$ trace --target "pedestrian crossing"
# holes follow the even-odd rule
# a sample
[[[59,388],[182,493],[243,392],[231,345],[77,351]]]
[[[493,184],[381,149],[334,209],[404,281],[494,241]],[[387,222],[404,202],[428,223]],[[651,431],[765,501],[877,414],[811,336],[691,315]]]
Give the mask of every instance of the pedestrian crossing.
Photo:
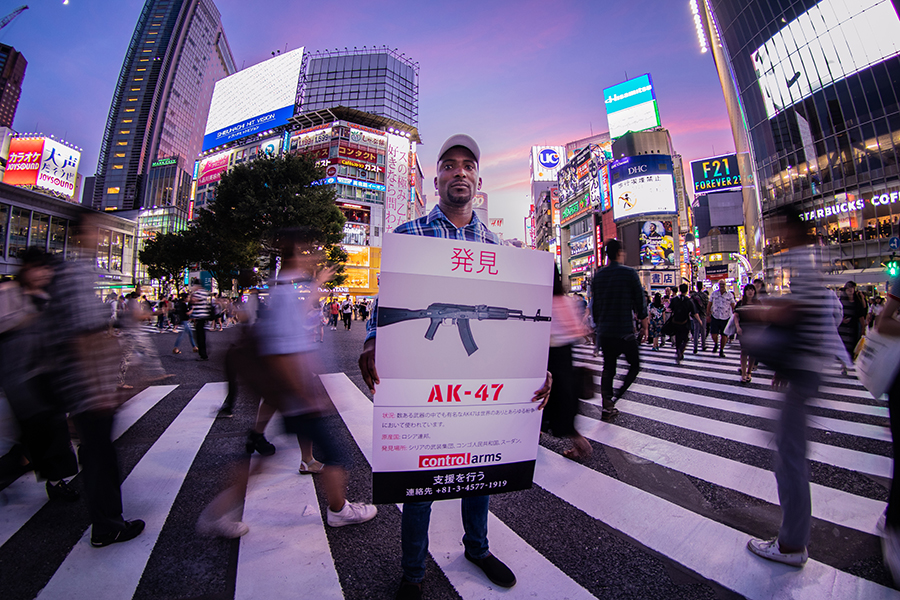
[[[611,423],[599,420],[599,396],[583,402],[575,427],[593,444],[594,457],[581,463],[562,457],[560,440],[542,434],[532,491],[501,496],[493,501],[488,530],[492,550],[517,574],[518,584],[510,590],[495,588],[463,555],[459,500],[434,503],[429,551],[436,570],[426,581],[424,597],[498,598],[717,597],[717,590],[748,598],[899,598],[880,562],[876,524],[883,511],[891,472],[891,447],[886,405],[871,398],[854,378],[840,376],[837,365],[827,368],[818,396],[810,403],[810,443],[814,532],[808,564],[801,570],[761,560],[746,551],[747,538],[775,535],[780,517],[773,473],[773,429],[781,394],[771,389],[771,374],[761,368],[748,386],[739,382],[737,353],[729,348],[725,359],[706,353],[688,356],[676,366],[673,350],[652,351],[642,348],[642,374],[617,406],[622,413]],[[377,563],[399,582],[399,514],[403,506],[382,506],[374,522],[338,530],[325,527],[321,494],[314,477],[297,475],[301,455],[295,439],[278,434],[274,422],[267,434],[279,449],[273,457],[253,458],[243,509],[234,515],[249,525],[250,532],[238,540],[197,540],[192,530],[180,533],[193,544],[221,545],[219,556],[234,555],[233,563],[216,566],[227,573],[222,588],[233,598],[377,598],[391,595],[357,569],[350,572],[343,543],[361,544],[360,554],[381,554]],[[39,586],[34,598],[158,598],[148,582],[166,574],[160,553],[171,553],[172,540],[163,541],[175,523],[196,522],[185,515],[187,479],[198,476],[199,457],[231,434],[208,414],[225,397],[225,383],[209,383],[194,392],[127,474],[122,485],[126,517],[146,520],[146,531],[133,541],[98,550],[90,547],[88,530],[63,549],[59,563]],[[319,376],[359,456],[347,499],[363,501],[372,448],[373,404],[343,372]],[[21,545],[21,531],[32,531],[45,516],[45,489],[29,473],[1,491],[8,502],[0,510],[0,598],[27,597],[6,593],[8,571],[4,550]],[[604,543],[625,545],[643,561],[677,566],[697,588],[672,580],[655,589],[612,592],[609,571],[644,570],[644,565],[605,564],[610,558],[586,551],[596,547],[598,535]],[[125,403],[116,417],[115,437],[141,430],[143,416],[159,408],[180,386],[150,386]],[[575,363],[593,369],[598,388],[602,362],[586,345],[575,348]],[[546,540],[562,530],[570,532],[565,540]],[[570,523],[587,523],[581,530],[564,528]],[[546,508],[528,503],[551,501]],[[180,569],[200,568],[186,563]]]

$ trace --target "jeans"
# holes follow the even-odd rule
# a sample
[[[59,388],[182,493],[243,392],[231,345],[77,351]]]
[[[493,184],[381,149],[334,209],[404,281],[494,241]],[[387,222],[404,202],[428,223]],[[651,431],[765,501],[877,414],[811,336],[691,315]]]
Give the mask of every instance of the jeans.
[[[617,394],[618,398],[622,396],[631,384],[635,381],[640,370],[640,358],[638,345],[635,336],[627,338],[603,337],[600,342],[603,355],[603,368],[601,380],[601,393],[604,407],[609,407],[613,399],[613,383],[616,373],[618,356],[624,354],[629,364],[629,369]]]
[[[807,445],[806,440],[806,400],[817,393],[820,377],[818,373],[801,370],[790,370],[785,372],[788,383],[780,416],[777,424],[775,437],[777,452],[775,464],[775,473],[779,499],[782,511],[782,523],[777,537],[783,545],[791,547],[805,547],[809,544],[811,521],[811,505],[808,462],[806,456]]]
[[[701,316],[702,323],[699,323],[695,320],[692,321],[693,347],[694,354],[698,351],[698,342],[700,342],[701,347],[705,347],[706,343],[706,334],[707,336],[705,317]]]
[[[175,340],[174,347],[178,348],[180,341],[186,332],[191,346],[192,347],[196,346],[193,335],[190,326],[190,321],[185,321],[181,322],[182,329],[178,333]]]
[[[125,522],[122,516],[122,504],[119,467],[116,452],[112,441],[113,415],[95,412],[82,412],[72,417],[81,442],[78,453],[79,461],[82,466],[82,475],[88,510],[92,526],[92,537],[98,537],[118,531],[125,527]]]
[[[404,579],[418,584],[424,579],[426,558],[428,554],[428,532],[432,502],[412,502],[403,504],[401,531],[402,565]],[[464,533],[462,540],[466,550],[472,558],[479,559],[486,557],[489,553],[487,534],[487,528],[489,505],[489,496],[475,496],[461,499],[461,511]]]

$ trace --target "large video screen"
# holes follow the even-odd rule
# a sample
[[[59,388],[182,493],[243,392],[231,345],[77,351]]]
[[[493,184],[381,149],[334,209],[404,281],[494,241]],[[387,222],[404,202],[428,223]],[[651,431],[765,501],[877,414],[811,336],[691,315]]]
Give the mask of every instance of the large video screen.
[[[660,126],[660,121],[657,104],[650,75],[645,74],[609,88],[603,90],[610,137],[617,138],[630,131],[639,131]]]
[[[660,155],[642,155],[634,157],[624,158],[611,163],[609,167],[614,220],[619,220],[651,213],[676,213],[676,198],[672,160],[670,156]]]
[[[674,267],[676,259],[673,232],[673,222],[669,220],[661,220],[657,221],[642,221],[639,238],[641,246],[640,255],[640,266],[665,266]]]
[[[248,68],[217,82],[213,94],[203,142],[203,152],[240,138],[286,124],[289,118],[293,116],[304,51],[301,47]]]
[[[888,0],[823,0],[790,22],[751,55],[757,75],[768,118],[833,83],[900,53],[900,20],[892,2]]]

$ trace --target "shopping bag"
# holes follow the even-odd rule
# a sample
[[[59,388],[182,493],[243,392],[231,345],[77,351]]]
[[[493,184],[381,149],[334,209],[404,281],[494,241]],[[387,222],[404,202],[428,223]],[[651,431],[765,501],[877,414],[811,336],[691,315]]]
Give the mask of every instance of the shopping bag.
[[[900,370],[900,337],[885,336],[871,329],[866,335],[865,342],[855,362],[857,377],[871,394],[877,399],[887,392]]]
[[[723,332],[724,335],[730,337],[735,335],[736,331],[735,314],[733,313],[727,322]]]

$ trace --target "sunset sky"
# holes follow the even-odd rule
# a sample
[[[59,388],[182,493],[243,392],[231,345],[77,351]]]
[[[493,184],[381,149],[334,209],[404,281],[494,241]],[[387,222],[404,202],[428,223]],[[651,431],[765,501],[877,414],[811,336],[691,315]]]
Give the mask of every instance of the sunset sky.
[[[486,0],[433,3],[420,0],[317,2],[294,0],[216,0],[237,66],[246,67],[271,57],[271,52],[305,46],[309,51],[387,45],[407,55],[420,64],[419,129],[424,145],[419,148],[430,208],[435,199],[432,183],[436,153],[444,139],[459,131],[472,135],[482,148],[481,174],[489,199],[490,216],[503,218],[505,237],[524,239],[523,220],[528,211],[530,146],[557,145],[607,130],[602,89],[649,71],[653,79],[663,126],[671,131],[676,150],[688,161],[734,150],[721,90],[710,53],[701,54],[688,0],[576,1]],[[17,131],[52,134],[84,149],[80,172],[87,176],[94,174],[112,95],[125,52],[144,2],[138,0],[51,0],[39,0],[0,33],[0,42],[15,46],[29,61],[14,126]],[[22,2],[2,2],[0,15],[9,13]]]

